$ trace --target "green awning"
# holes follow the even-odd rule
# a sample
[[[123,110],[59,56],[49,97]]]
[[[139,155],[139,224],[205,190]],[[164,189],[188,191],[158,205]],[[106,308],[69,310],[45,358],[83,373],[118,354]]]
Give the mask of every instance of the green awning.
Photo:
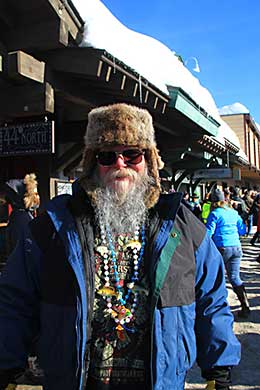
[[[168,105],[171,108],[177,110],[203,129],[205,134],[213,136],[216,136],[218,132],[219,123],[194,101],[190,98],[188,94],[180,88],[168,86],[169,93],[171,99]]]

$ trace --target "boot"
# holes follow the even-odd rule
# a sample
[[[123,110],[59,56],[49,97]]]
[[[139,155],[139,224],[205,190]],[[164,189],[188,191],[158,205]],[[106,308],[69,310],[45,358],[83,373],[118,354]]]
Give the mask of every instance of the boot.
[[[256,232],[250,241],[250,243],[253,247],[254,246],[256,241],[258,237],[258,235]]]
[[[250,311],[249,303],[247,297],[244,285],[242,284],[243,285],[233,287],[234,291],[236,294],[239,300],[241,305],[241,309],[238,313],[238,316],[242,318],[248,318]]]
[[[256,240],[260,239],[259,238],[259,232],[257,231],[254,235],[250,241],[250,243],[253,247],[255,244]]]

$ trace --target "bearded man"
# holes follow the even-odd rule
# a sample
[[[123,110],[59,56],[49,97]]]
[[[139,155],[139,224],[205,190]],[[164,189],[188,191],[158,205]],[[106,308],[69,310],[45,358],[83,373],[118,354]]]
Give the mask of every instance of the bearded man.
[[[38,338],[40,364],[45,373],[44,390],[134,390],[184,389],[186,373],[196,359],[209,388],[229,389],[231,367],[239,363],[240,346],[232,330],[233,317],[226,300],[227,295],[222,258],[206,232],[204,225],[181,203],[182,194],[176,193],[160,195],[159,169],[164,167],[156,146],[152,116],[144,109],[121,103],[94,109],[89,113],[82,167],[82,176],[74,185],[74,194],[56,197],[50,202],[45,213],[30,223],[30,230],[13,253],[0,280],[0,361],[2,389],[26,363],[26,357],[32,340]]]

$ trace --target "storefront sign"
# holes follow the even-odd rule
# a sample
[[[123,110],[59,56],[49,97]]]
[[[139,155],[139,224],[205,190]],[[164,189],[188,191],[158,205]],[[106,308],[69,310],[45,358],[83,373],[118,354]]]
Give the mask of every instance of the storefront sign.
[[[209,168],[207,169],[201,169],[194,172],[193,178],[196,179],[200,178],[203,179],[221,179],[232,178],[232,170],[229,168]]]
[[[45,122],[28,123],[13,125],[9,125],[0,127],[0,155],[3,156],[26,155],[31,154],[47,154],[55,152],[54,145],[54,121],[47,121]]]
[[[72,195],[72,181],[59,179],[57,178],[50,178],[50,197],[51,199],[56,196],[59,195],[68,194]]]

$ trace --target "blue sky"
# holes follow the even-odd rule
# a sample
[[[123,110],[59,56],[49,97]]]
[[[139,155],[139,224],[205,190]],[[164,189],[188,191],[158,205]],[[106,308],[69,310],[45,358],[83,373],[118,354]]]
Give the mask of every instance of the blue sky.
[[[197,57],[201,72],[193,73],[200,81],[211,93],[218,107],[239,102],[246,106],[257,123],[260,123],[260,0],[254,0],[163,0],[101,0],[106,6],[124,25],[134,30],[154,37],[187,60],[187,67],[192,71],[192,67],[196,62],[189,57]]]

